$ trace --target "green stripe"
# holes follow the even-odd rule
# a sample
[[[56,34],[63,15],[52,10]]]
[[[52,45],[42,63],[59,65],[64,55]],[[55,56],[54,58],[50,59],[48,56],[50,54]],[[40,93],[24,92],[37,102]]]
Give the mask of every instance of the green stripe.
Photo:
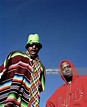
[[[20,55],[24,57],[28,58],[28,57],[25,53],[19,52],[18,51],[13,53],[7,58],[9,59],[14,57],[18,55]]]
[[[17,51],[12,53],[6,58],[8,59],[5,59],[4,64],[4,68],[6,65],[6,61],[10,59],[11,58],[16,57],[14,56],[20,55],[24,57],[29,58],[27,54],[26,53],[22,53],[22,52]]]
[[[4,104],[0,104],[0,107],[4,107],[6,105]]]
[[[41,78],[42,85],[42,89],[45,90],[45,85],[44,74],[42,74],[42,80]]]
[[[23,101],[22,100],[21,105],[24,107],[28,107],[28,104]]]

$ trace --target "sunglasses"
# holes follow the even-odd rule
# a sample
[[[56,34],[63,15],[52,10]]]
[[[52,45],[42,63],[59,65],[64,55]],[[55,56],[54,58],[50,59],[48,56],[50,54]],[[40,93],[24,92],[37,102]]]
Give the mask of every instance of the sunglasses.
[[[29,47],[33,47],[35,45],[37,47],[39,47],[39,44],[37,43],[29,43],[28,45]]]

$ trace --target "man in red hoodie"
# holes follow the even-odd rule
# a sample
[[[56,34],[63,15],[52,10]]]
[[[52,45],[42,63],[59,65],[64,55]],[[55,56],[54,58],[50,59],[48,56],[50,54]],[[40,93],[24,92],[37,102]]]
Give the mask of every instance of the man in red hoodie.
[[[65,84],[59,87],[47,101],[46,103],[46,107],[87,107],[87,75],[81,76],[79,76],[78,72],[72,62],[68,60],[63,60],[60,64],[59,68],[60,72],[60,74],[62,78],[65,82]]]

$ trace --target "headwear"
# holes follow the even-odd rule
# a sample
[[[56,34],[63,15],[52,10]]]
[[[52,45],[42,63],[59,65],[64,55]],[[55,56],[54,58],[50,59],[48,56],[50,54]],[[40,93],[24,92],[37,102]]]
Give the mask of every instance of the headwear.
[[[62,73],[61,66],[63,62],[68,62],[70,65],[72,69],[73,77],[73,81],[79,74],[79,73],[73,63],[69,60],[62,60],[59,65],[59,67],[58,67],[60,72],[59,72],[63,80],[66,81]]]
[[[28,36],[28,40],[25,46],[26,50],[27,49],[29,44],[34,44],[32,43],[38,44],[40,50],[42,48],[42,44],[40,42],[40,38],[38,34],[31,34]]]

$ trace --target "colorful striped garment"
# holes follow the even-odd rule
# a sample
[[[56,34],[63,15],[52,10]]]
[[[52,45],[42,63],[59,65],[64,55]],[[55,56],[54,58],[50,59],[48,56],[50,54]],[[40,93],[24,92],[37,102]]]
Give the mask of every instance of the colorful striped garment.
[[[40,58],[36,58],[36,60],[30,60],[29,56],[27,54],[20,51],[14,51],[10,53],[7,58],[2,65],[1,67],[0,65],[0,72],[3,72],[3,74],[0,80],[0,107],[40,107],[40,92],[42,92],[44,90],[45,86],[45,68],[39,59]]]

